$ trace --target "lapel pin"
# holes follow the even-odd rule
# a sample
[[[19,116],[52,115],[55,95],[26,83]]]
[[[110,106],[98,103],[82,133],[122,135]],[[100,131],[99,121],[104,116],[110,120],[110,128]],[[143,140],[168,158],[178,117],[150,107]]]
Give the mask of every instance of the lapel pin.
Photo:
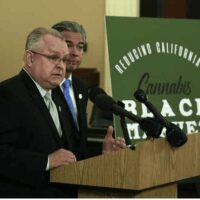
[[[82,97],[82,94],[79,94],[79,99],[82,99],[83,95]]]

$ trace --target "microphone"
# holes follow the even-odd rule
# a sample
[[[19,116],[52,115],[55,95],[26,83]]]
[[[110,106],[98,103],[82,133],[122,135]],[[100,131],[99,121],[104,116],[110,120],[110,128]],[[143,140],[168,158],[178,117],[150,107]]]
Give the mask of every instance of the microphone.
[[[142,89],[138,89],[134,94],[135,98],[140,102],[145,104],[148,109],[153,113],[155,117],[158,121],[158,122],[162,124],[162,126],[166,127],[167,131],[166,132],[166,137],[171,146],[176,147],[182,146],[182,145],[186,143],[187,139],[187,137],[186,135],[179,127],[172,123],[167,121],[157,110],[151,102],[147,101],[147,97],[145,93]]]
[[[126,117],[134,121],[139,123],[141,122],[141,118],[137,117],[139,116],[134,115],[130,112],[121,107],[112,97],[108,96],[104,90],[100,88],[94,87],[96,88],[91,88],[89,91],[89,97],[91,101],[95,104],[101,109],[105,111],[109,111],[117,115],[124,117]]]
[[[96,87],[89,89],[89,97],[92,102],[98,106],[102,110],[111,112],[122,117],[126,117],[134,121],[135,122],[139,123],[141,129],[146,133],[147,137],[159,137],[163,127],[158,121],[157,119],[149,118],[141,118],[124,109],[122,105],[121,107],[121,103],[116,103],[114,99],[106,94],[106,93],[103,89]]]
[[[152,112],[155,117],[156,118],[160,120],[160,123],[162,123],[164,127],[168,126],[168,122],[165,119],[157,110],[151,102],[147,101],[147,97],[145,93],[142,89],[139,89],[135,91],[134,96],[136,99],[137,100],[140,102],[145,104],[148,109]]]

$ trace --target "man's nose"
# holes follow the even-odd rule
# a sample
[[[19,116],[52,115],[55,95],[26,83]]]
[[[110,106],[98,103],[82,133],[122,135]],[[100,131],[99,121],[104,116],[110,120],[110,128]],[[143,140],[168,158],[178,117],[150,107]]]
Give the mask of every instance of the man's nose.
[[[80,53],[80,52],[77,46],[75,46],[75,45],[71,47],[70,50],[70,55],[79,55]]]
[[[66,60],[64,60],[61,58],[57,61],[57,65],[55,66],[57,66],[64,69],[65,67],[66,69]]]

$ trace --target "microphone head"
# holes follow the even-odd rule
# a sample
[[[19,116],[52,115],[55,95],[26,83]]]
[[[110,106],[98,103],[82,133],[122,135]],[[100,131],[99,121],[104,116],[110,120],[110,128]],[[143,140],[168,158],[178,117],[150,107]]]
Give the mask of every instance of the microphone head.
[[[113,105],[117,103],[109,96],[105,94],[100,94],[96,96],[95,101],[94,103],[101,109],[105,111],[112,111],[113,109]]]
[[[107,95],[103,89],[97,87],[95,88],[91,88],[89,91],[89,97],[91,101],[95,104],[101,109],[105,111],[112,111],[114,103],[115,105],[116,103],[113,98]]]
[[[142,103],[146,102],[147,101],[147,97],[145,93],[142,89],[139,89],[135,91],[134,96],[136,99],[137,100]]]
[[[142,119],[140,123],[140,128],[145,131],[145,133],[148,139],[149,138],[159,138],[161,134],[163,128],[163,124],[162,123],[159,119],[155,118],[152,118],[149,117]]]
[[[176,125],[172,123],[169,123],[168,127],[167,128],[166,134],[166,138],[169,143],[172,147],[179,147],[183,145],[187,142],[187,135]]]
[[[102,94],[106,94],[104,90],[98,87],[93,87],[89,89],[88,92],[89,97],[92,102],[94,102],[97,95]]]

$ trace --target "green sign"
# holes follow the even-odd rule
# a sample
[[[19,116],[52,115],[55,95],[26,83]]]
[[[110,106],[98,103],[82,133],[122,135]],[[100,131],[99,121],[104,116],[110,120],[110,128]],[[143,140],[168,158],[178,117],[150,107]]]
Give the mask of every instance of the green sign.
[[[200,91],[199,87],[200,79],[200,44],[200,20],[169,19],[147,18],[121,17],[106,17],[106,22],[109,56],[113,99],[122,101],[125,105],[125,109],[142,118],[153,117],[153,114],[147,109],[145,105],[138,102],[133,95],[138,88],[144,90],[148,97],[148,99],[167,120],[176,124],[186,133],[200,132]],[[136,140],[146,138],[146,134],[140,129],[139,124],[127,118],[126,122],[130,138]],[[120,123],[120,119],[117,115],[114,120],[117,135],[121,135],[122,132]],[[163,129],[161,136],[165,136],[165,129]]]

